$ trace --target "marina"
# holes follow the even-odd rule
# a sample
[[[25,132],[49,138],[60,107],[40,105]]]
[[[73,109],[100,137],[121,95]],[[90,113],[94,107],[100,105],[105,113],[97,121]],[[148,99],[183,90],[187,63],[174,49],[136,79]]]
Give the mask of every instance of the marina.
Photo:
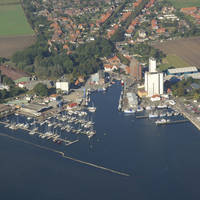
[[[91,119],[90,121],[89,118],[88,113],[85,111],[75,111],[72,110],[68,111],[64,111],[60,113],[56,114],[56,116],[49,117],[43,121],[41,122],[34,118],[24,116],[17,113],[14,115],[8,116],[4,118],[1,119],[0,123],[4,124],[4,127],[8,128],[14,131],[15,130],[19,129],[24,130],[30,134],[28,135],[38,135],[39,138],[44,139],[50,140],[58,144],[64,143],[67,146],[79,141],[78,136],[80,134],[86,135],[89,139],[95,135],[96,133],[94,129],[94,123]],[[71,134],[75,135],[75,139],[71,140],[65,138],[69,138]]]
[[[57,199],[59,194],[59,198],[65,200],[67,195],[70,199],[81,199],[83,196],[88,199],[94,198],[98,200],[103,199],[123,199],[126,195],[126,199],[140,199],[144,193],[148,195],[148,199],[160,199],[164,196],[168,199],[187,199],[191,192],[185,192],[184,187],[194,190],[194,185],[188,182],[184,172],[187,172],[195,183],[198,183],[199,177],[199,144],[200,138],[197,129],[190,123],[184,123],[172,124],[169,126],[156,126],[155,121],[162,118],[155,119],[151,118],[143,119],[137,119],[136,115],[146,116],[155,109],[147,110],[126,115],[122,112],[118,112],[118,104],[121,91],[121,85],[117,83],[109,88],[106,93],[100,92],[94,92],[91,96],[91,100],[94,104],[96,108],[96,112],[92,113],[86,110],[87,115],[79,116],[80,111],[74,114],[75,111],[63,111],[55,116],[48,117],[43,120],[21,115],[11,115],[1,121],[5,124],[0,124],[1,130],[1,138],[0,143],[4,156],[0,156],[3,160],[0,175],[2,180],[5,184],[2,186],[3,192],[2,196],[10,199],[19,198],[23,200],[27,199],[29,195],[38,191],[37,195],[41,196],[45,192],[44,199]],[[29,136],[30,130],[34,130],[41,133],[41,136],[48,131],[58,135],[62,138],[72,141],[80,140],[72,145],[66,146],[64,142],[60,145],[53,142],[51,137],[40,138],[38,133]],[[90,120],[96,133],[90,140],[86,134],[76,134],[75,130],[82,129],[91,130],[82,126],[88,124]],[[183,119],[181,115],[173,115],[167,117],[167,112],[173,112],[168,108],[155,110],[161,113],[166,114],[165,118],[170,120]],[[4,185],[9,188],[15,187],[24,183],[23,190],[19,188],[17,193],[13,194],[6,192]],[[15,129],[11,129],[5,126],[13,124],[24,124]],[[174,194],[173,191],[177,186],[183,192]],[[83,120],[88,122],[79,124],[78,120]],[[183,157],[190,165],[183,163]],[[29,131],[19,128],[25,126]],[[101,188],[101,192],[97,195],[98,188]],[[109,189],[115,192],[105,193]],[[5,181],[12,178],[12,182],[5,182]],[[84,189],[77,192],[77,187]],[[67,133],[66,128],[73,130]],[[87,186],[84,185],[87,179]],[[35,180],[38,184],[33,184]],[[40,178],[40,182],[36,181]],[[184,181],[185,185],[181,185]]]

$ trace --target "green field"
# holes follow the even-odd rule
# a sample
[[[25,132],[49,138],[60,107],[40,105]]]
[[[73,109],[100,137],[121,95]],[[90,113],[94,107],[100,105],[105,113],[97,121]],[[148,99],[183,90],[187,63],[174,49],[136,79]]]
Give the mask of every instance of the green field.
[[[169,67],[173,67],[177,68],[182,67],[186,67],[191,66],[179,57],[173,54],[169,54],[162,60],[162,64],[159,66],[159,70],[162,71],[163,71],[169,68]]]
[[[16,3],[20,3],[20,0],[0,0],[0,5],[3,4],[11,4],[14,3],[12,4]]]
[[[195,6],[200,7],[200,0],[168,0],[177,8],[181,8]]]
[[[33,35],[34,33],[29,24],[28,23],[23,10],[20,4],[16,5],[1,5],[0,8],[0,37],[3,36],[12,36],[29,35]],[[12,0],[7,0],[7,2],[11,1]],[[0,0],[0,2],[2,1],[4,0]]]

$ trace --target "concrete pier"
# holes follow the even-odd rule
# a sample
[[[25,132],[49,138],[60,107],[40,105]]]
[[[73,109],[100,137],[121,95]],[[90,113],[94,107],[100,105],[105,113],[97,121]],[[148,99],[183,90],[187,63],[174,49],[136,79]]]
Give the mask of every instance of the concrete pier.
[[[190,122],[194,124],[197,129],[200,130],[200,121],[199,121],[193,116],[191,115],[193,114],[189,114],[183,107],[180,103],[176,103],[176,105],[174,106],[178,111],[184,115],[184,117],[186,117]]]

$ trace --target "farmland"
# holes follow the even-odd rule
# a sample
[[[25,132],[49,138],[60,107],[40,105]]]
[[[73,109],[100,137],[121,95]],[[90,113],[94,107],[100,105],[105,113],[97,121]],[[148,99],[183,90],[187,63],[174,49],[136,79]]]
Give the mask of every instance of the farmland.
[[[27,21],[26,17],[22,8],[20,4],[19,5],[19,0],[0,0],[0,27],[1,25],[0,32],[0,47],[1,45],[0,53],[0,57],[9,57],[18,50],[21,50],[25,48],[34,43],[35,40],[34,33],[29,24]]]
[[[0,5],[13,4],[20,3],[20,0],[0,0]]]
[[[162,43],[157,43],[153,45],[155,47],[161,50],[166,54],[168,55],[166,59],[167,59],[166,63],[165,64],[173,65],[177,67],[179,67],[179,65],[184,67],[185,66],[190,65],[196,66],[200,68],[200,37],[195,37],[197,38],[192,38],[182,39],[178,40],[166,41]]]
[[[20,4],[16,4],[18,5],[8,5],[0,6],[0,27],[1,25],[0,33],[0,37],[2,36],[6,36],[6,37],[10,36],[27,35],[33,35],[33,31],[27,21],[22,8]]]
[[[0,36],[0,47],[1,45],[0,52],[0,57],[9,57],[17,51],[23,50],[25,48],[29,46],[35,42],[35,37],[31,36],[19,36],[15,37],[5,37],[1,38]]]
[[[195,6],[200,7],[200,0],[168,0],[177,8],[181,8]]]

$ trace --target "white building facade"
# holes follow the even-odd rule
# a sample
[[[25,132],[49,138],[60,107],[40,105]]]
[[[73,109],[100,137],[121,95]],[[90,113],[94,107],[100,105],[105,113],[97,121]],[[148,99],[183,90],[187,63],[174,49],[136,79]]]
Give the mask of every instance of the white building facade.
[[[152,57],[150,58],[149,59],[149,72],[153,72],[151,73],[157,72],[156,67],[156,59]]]
[[[152,97],[154,95],[162,95],[163,93],[163,84],[164,82],[163,77],[163,73],[153,72],[155,73],[147,72],[145,74],[145,90],[147,93],[147,95],[148,97]]]
[[[69,83],[67,82],[56,82],[56,89],[60,89],[60,90],[65,92],[69,92]]]

